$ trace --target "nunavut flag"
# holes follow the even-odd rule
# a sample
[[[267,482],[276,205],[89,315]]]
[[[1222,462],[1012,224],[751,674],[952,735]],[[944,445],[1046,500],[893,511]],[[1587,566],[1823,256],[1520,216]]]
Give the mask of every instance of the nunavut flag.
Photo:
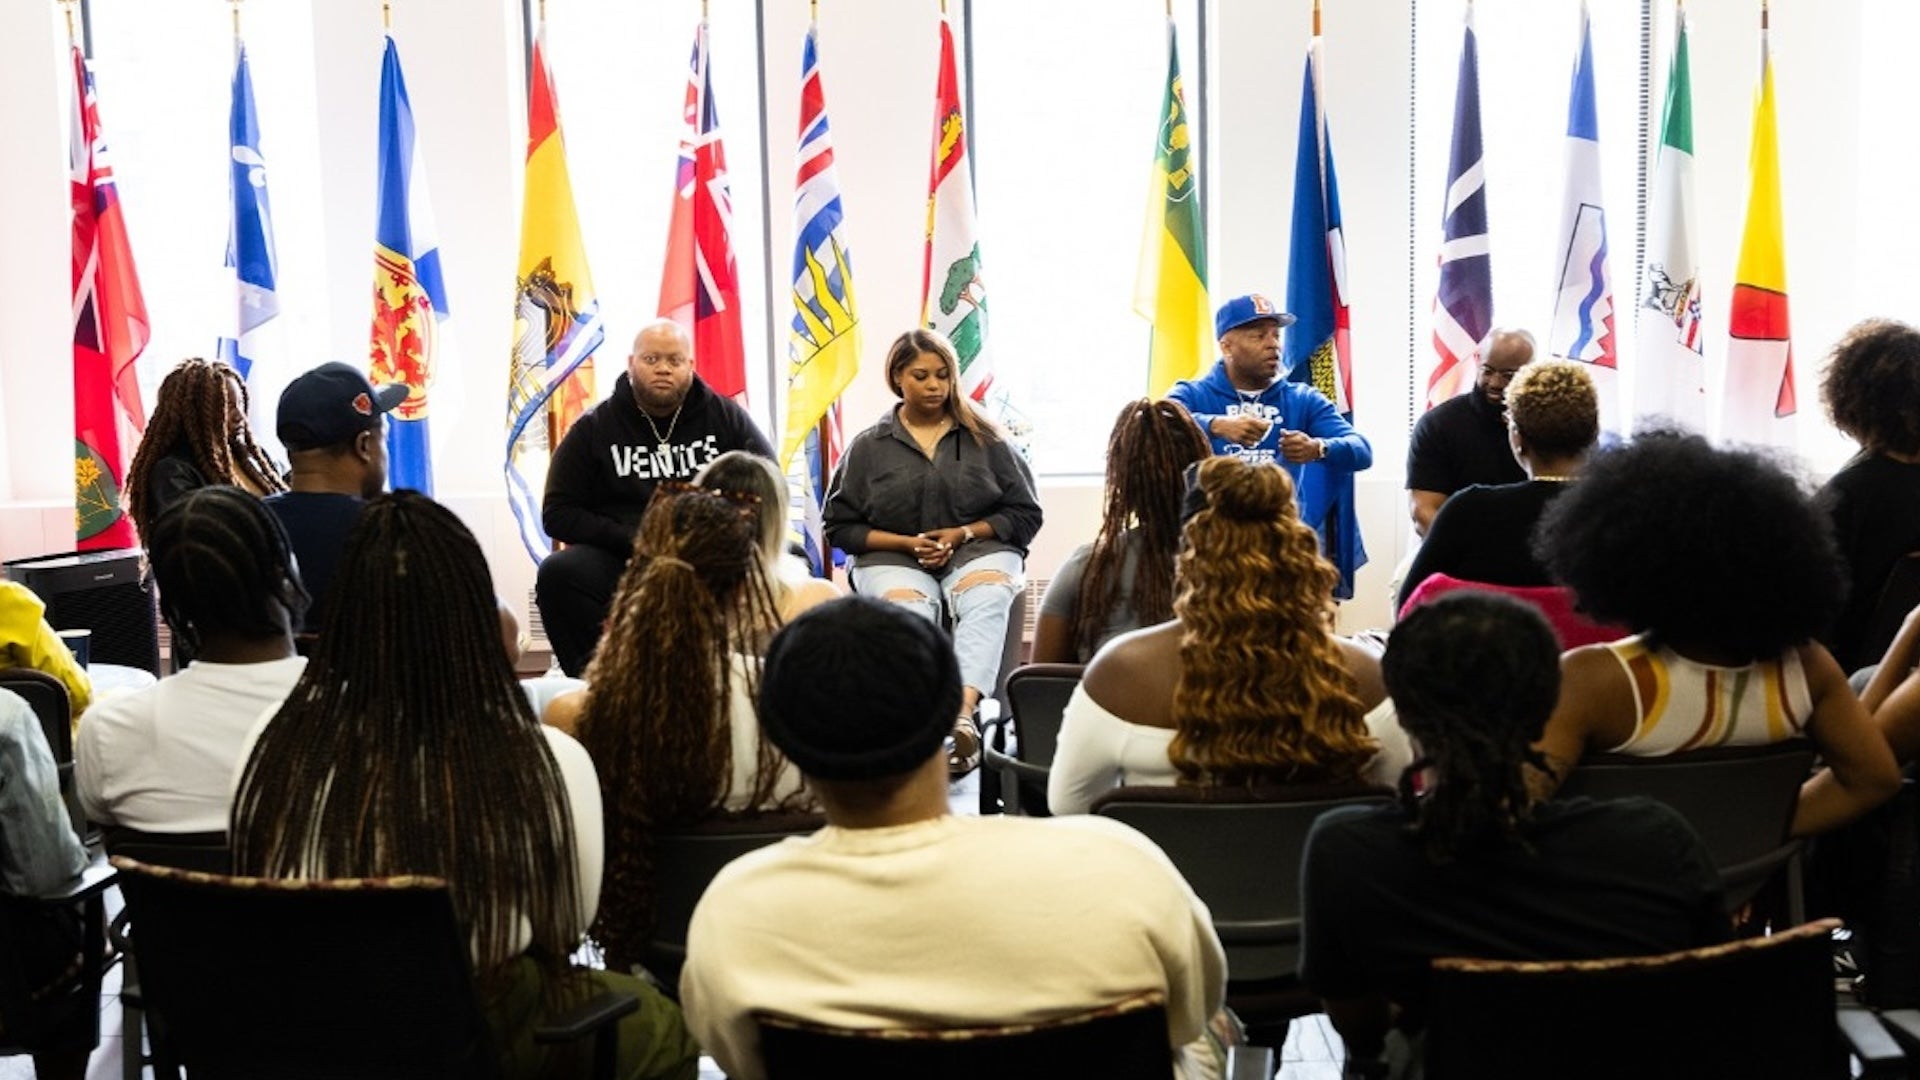
[[[1753,117],[1749,196],[1732,300],[1725,384],[1719,431],[1722,440],[1753,443],[1790,444],[1794,435],[1792,418],[1797,411],[1790,339],[1773,75],[1767,41],[1766,13],[1763,7],[1761,37],[1761,76]]]
[[[122,486],[133,432],[144,428],[145,420],[134,364],[150,338],[149,324],[99,120],[94,78],[83,52],[75,45],[71,50],[75,79],[70,137],[76,512],[77,547],[81,550],[133,547],[136,543],[131,525],[122,508]]]
[[[545,22],[535,36],[529,97],[528,147],[516,292],[515,327],[508,392],[505,472],[509,497],[525,547],[537,563],[552,550],[543,527],[540,507],[550,452],[593,397],[592,354],[604,340],[604,329],[586,258],[566,164],[558,104],[546,56]]]
[[[676,177],[676,187],[658,313],[690,328],[696,372],[720,396],[744,401],[747,388],[738,273],[729,231],[732,214],[730,186],[711,80],[707,22],[703,19],[697,27],[684,108],[689,131],[682,139]]]
[[[1569,99],[1565,192],[1557,258],[1557,287],[1548,344],[1552,356],[1588,364],[1597,393],[1602,430],[1621,431],[1617,399],[1618,351],[1614,303],[1608,263],[1607,220],[1602,196],[1592,38],[1588,9],[1584,2],[1580,10],[1580,35]]]
[[[380,101],[378,208],[375,244],[374,306],[369,376],[374,385],[405,384],[410,394],[389,416],[387,438],[389,487],[434,493],[428,426],[428,391],[439,351],[440,323],[450,313],[411,106],[395,43],[390,35],[386,38]]]
[[[1135,289],[1134,310],[1152,324],[1147,393],[1156,397],[1165,395],[1177,381],[1197,377],[1214,348],[1206,279],[1206,258],[1197,173],[1199,159],[1191,140],[1180,75],[1176,28],[1170,17],[1168,24],[1168,81],[1158,126],[1147,217]]]

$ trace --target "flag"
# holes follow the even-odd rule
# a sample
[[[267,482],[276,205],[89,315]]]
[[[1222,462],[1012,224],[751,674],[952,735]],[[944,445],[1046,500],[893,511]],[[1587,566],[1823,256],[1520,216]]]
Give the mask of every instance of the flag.
[[[1617,402],[1618,349],[1608,258],[1606,218],[1602,193],[1590,18],[1584,1],[1580,11],[1580,35],[1569,99],[1564,203],[1556,257],[1557,290],[1548,341],[1551,356],[1588,364],[1596,388],[1602,430],[1617,431],[1621,428]]]
[[[505,472],[509,497],[525,547],[537,563],[552,549],[540,518],[546,466],[552,449],[593,397],[592,357],[605,335],[587,263],[566,164],[558,103],[546,57],[545,22],[534,39],[529,100],[528,145],[515,310],[515,332],[508,390]]]
[[[795,453],[805,446],[802,510],[807,553],[816,573],[825,574],[829,558],[818,516],[825,496],[823,478],[830,476],[839,461],[839,396],[857,371],[860,335],[842,201],[818,60],[817,25],[810,24],[804,43],[796,195],[796,245],[793,268],[794,313],[789,340],[788,415],[781,448],[782,464],[791,467]],[[822,446],[819,430],[824,420],[831,436]]]
[[[404,76],[394,39],[387,35],[383,61],[380,108],[377,217],[374,250],[373,311],[369,376],[376,385],[395,383],[408,385],[410,394],[388,417],[387,442],[389,486],[394,490],[411,489],[432,495],[433,481],[429,428],[428,392],[438,363],[442,321],[450,315],[425,173]]]
[[[1761,39],[1761,77],[1754,107],[1750,164],[1751,185],[1731,304],[1725,392],[1720,422],[1720,438],[1740,442],[1790,444],[1793,436],[1792,419],[1797,410],[1790,339],[1773,77],[1763,8]]]
[[[280,313],[276,289],[277,265],[267,184],[268,173],[253,96],[248,56],[244,44],[238,41],[230,104],[230,225],[224,265],[232,289],[234,322],[217,342],[217,356],[240,374],[249,391],[249,421],[257,442],[276,457],[281,449],[276,435],[278,395],[290,378],[278,350],[270,346],[262,329]]]
[[[740,306],[740,286],[730,234],[732,215],[730,188],[716,105],[712,95],[707,22],[703,19],[697,27],[685,100],[687,131],[680,145],[675,194],[659,306],[660,315],[691,328],[695,369],[718,395],[744,401],[747,384]]]
[[[1168,18],[1168,83],[1156,136],[1156,152],[1151,174],[1148,208],[1134,298],[1134,310],[1152,324],[1148,386],[1150,396],[1164,396],[1178,380],[1196,377],[1215,350],[1206,282],[1206,258],[1197,173],[1199,158],[1193,151],[1180,77],[1176,27]]]
[[[1671,62],[1652,186],[1649,228],[1637,331],[1634,411],[1639,417],[1663,416],[1699,433],[1707,430],[1702,333],[1702,315],[1693,188],[1693,142],[1688,35],[1684,9],[1677,9],[1674,52]]]
[[[145,420],[134,364],[150,337],[149,324],[100,121],[93,74],[80,48],[70,48],[75,78],[70,137],[70,189],[72,216],[73,356],[77,548],[89,550],[135,547],[134,531],[122,508],[122,488],[133,432],[144,428]]]
[[[933,128],[926,245],[923,261],[922,325],[949,338],[960,360],[957,384],[975,402],[986,402],[993,382],[992,356],[989,349],[986,284],[982,274],[966,123],[959,88],[951,24],[943,12],[940,23],[940,50]]]
[[[1492,329],[1493,310],[1488,223],[1477,75],[1477,47],[1470,2],[1467,9],[1456,97],[1453,135],[1443,216],[1443,237],[1439,255],[1439,283],[1433,309],[1433,344],[1439,357],[1428,382],[1426,405],[1432,407],[1471,387],[1476,377],[1481,350]]]
[[[1322,38],[1316,33],[1310,41],[1304,78],[1296,161],[1286,307],[1297,319],[1285,334],[1283,364],[1291,379],[1315,386],[1350,423],[1353,417],[1350,316],[1345,287],[1345,256],[1336,172],[1324,110],[1321,80]],[[1302,470],[1300,492],[1303,519],[1321,533],[1322,549],[1341,573],[1334,595],[1344,600],[1353,597],[1354,575],[1367,560],[1356,513],[1354,473],[1322,463],[1309,463]]]

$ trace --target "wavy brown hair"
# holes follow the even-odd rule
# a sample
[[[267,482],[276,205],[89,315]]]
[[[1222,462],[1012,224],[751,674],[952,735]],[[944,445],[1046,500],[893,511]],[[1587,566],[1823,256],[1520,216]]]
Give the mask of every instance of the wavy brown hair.
[[[662,483],[641,521],[633,553],[618,584],[604,635],[586,672],[589,688],[578,731],[600,774],[605,810],[607,867],[594,930],[611,968],[624,969],[637,962],[654,922],[653,839],[660,832],[717,816],[733,794],[731,693],[735,655],[759,656],[779,617],[759,544],[758,501],[673,483]],[[748,804],[755,809],[771,809],[785,761],[770,742],[761,739]],[[757,700],[757,676],[748,668],[746,692]],[[798,808],[797,795],[778,808]]]
[[[1075,648],[1083,658],[1093,654],[1119,596],[1123,561],[1122,537],[1129,535],[1137,563],[1131,598],[1136,625],[1145,626],[1167,621],[1172,615],[1174,563],[1181,535],[1180,512],[1186,467],[1211,455],[1210,444],[1185,409],[1171,400],[1142,398],[1124,405],[1116,419],[1108,441],[1104,515],[1086,565],[1074,608],[1073,627]]]
[[[1003,441],[1003,435],[989,419],[975,409],[961,387],[961,362],[951,342],[939,332],[921,328],[907,331],[894,340],[888,349],[885,376],[888,387],[897,396],[901,396],[899,381],[901,372],[921,354],[931,353],[941,357],[948,367],[951,385],[944,410],[956,426],[968,432],[979,446],[991,441]]]
[[[1320,555],[1317,533],[1299,520],[1289,476],[1280,467],[1219,456],[1201,463],[1198,482],[1206,504],[1185,526],[1186,547],[1177,560],[1178,593],[1174,607],[1183,628],[1172,711],[1176,731],[1168,752],[1184,784],[1249,785],[1264,783],[1335,783],[1357,781],[1379,744],[1367,734],[1357,686],[1332,635],[1334,567]]]
[[[288,490],[271,458],[255,443],[248,420],[250,401],[247,387],[237,370],[222,362],[190,357],[176,366],[159,385],[155,405],[130,466],[125,487],[126,511],[143,537],[159,509],[152,505],[149,480],[156,461],[170,454],[185,452],[208,484],[229,484],[262,496]]]

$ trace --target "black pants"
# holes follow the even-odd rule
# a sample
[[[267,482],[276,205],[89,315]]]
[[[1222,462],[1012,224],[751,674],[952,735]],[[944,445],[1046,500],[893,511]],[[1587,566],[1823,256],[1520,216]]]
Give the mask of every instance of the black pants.
[[[626,559],[603,549],[582,544],[551,553],[540,565],[536,581],[536,600],[549,643],[565,674],[575,677],[581,676],[599,640]]]

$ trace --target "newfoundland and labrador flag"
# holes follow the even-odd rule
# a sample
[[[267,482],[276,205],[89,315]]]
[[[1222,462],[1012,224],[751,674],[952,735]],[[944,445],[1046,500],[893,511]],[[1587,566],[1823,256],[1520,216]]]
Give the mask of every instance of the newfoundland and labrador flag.
[[[372,330],[369,378],[375,384],[405,384],[410,395],[389,415],[387,443],[390,488],[411,489],[432,495],[433,483],[428,423],[428,394],[439,353],[441,322],[450,314],[433,220],[410,102],[395,42],[387,36],[381,82],[378,188]]]
[[[738,272],[729,230],[732,217],[730,186],[717,109],[712,92],[707,21],[701,20],[696,31],[684,108],[688,129],[680,145],[674,200],[658,313],[691,329],[695,369],[716,394],[744,402],[747,387]]]
[[[1719,431],[1723,441],[1790,445],[1794,437],[1793,418],[1797,410],[1791,350],[1773,78],[1764,9],[1761,34],[1761,77],[1754,107],[1750,164],[1751,185],[1732,298],[1725,383]]]

